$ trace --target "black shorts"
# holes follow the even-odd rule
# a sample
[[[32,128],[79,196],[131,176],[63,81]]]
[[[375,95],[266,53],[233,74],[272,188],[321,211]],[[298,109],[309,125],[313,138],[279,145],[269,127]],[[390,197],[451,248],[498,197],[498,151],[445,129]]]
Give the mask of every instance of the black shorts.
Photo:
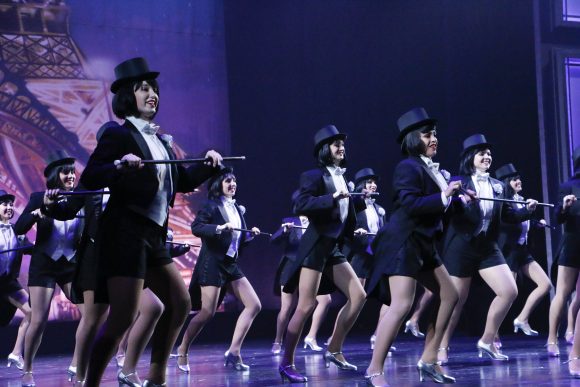
[[[165,243],[166,239],[166,229],[148,219],[131,211],[127,210],[121,216],[114,219],[103,219],[99,232],[97,244],[99,274],[106,278],[117,277],[127,277],[145,279],[147,268],[163,266],[172,263],[169,251]]]
[[[508,255],[505,256],[505,260],[509,267],[512,272],[518,272],[523,267],[535,261],[529,252],[527,245],[521,245],[517,244],[512,247]]]
[[[460,235],[456,235],[449,243],[445,250],[445,254],[443,260],[448,271],[451,276],[460,277],[472,277],[480,270],[504,264],[506,264],[504,257],[498,246],[496,241],[481,233],[480,235],[467,239]]]
[[[55,261],[43,253],[34,253],[30,261],[28,283],[28,287],[35,286],[55,289],[54,288],[57,283],[62,289],[63,286],[72,282],[74,275],[76,265],[74,261],[68,261],[64,256]]]
[[[406,276],[416,278],[420,272],[432,271],[443,264],[435,245],[434,239],[417,233],[412,233],[403,244],[396,254],[391,257],[384,257],[388,262],[383,272],[386,276]]]
[[[302,266],[319,272],[323,272],[328,267],[347,262],[345,255],[341,251],[338,246],[336,239],[327,237],[320,237],[314,247],[309,254],[302,262]]]
[[[580,237],[571,233],[565,233],[562,239],[561,246],[557,258],[558,265],[562,266],[571,267],[576,269],[580,269]]]

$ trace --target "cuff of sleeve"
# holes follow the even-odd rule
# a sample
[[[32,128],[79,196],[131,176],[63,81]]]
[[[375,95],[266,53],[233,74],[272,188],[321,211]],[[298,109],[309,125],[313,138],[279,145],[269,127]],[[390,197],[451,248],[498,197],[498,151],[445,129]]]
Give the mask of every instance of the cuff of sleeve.
[[[222,233],[222,230],[219,230],[217,225],[216,228],[215,233],[219,235],[220,234]]]
[[[443,191],[441,194],[441,196],[442,202],[446,209],[448,208],[451,202],[451,197],[447,197]]]

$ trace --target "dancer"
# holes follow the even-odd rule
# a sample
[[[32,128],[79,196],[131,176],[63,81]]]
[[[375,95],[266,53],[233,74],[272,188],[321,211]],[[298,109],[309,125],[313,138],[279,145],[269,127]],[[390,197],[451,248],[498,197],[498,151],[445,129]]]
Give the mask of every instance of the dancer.
[[[410,332],[414,336],[421,339],[425,337],[424,333],[420,331],[419,322],[422,315],[430,304],[433,297],[433,293],[427,289],[423,287],[423,292],[420,297],[410,318],[405,323],[404,333]]]
[[[190,345],[210,319],[213,317],[225,294],[226,286],[229,285],[237,299],[243,303],[244,307],[238,318],[230,346],[224,355],[224,366],[231,364],[237,371],[247,371],[250,367],[242,362],[241,351],[243,341],[261,307],[260,301],[252,286],[239,267],[238,261],[244,245],[261,232],[256,226],[251,229],[251,233],[239,230],[246,229],[245,208],[236,203],[234,197],[237,190],[237,181],[232,169],[228,167],[222,169],[220,173],[208,183],[208,199],[199,210],[191,227],[192,233],[202,239],[202,247],[192,277],[189,289],[194,310],[200,310],[189,323],[177,351],[178,367],[183,372],[189,373],[188,354]]]
[[[380,321],[373,355],[365,375],[366,383],[376,386],[388,386],[384,373],[384,364],[390,347],[413,304],[417,281],[433,292],[438,305],[429,321],[424,349],[417,366],[421,382],[426,377],[438,383],[454,383],[456,379],[445,374],[436,362],[442,336],[458,297],[446,268],[442,263],[436,248],[436,238],[442,231],[442,218],[451,206],[463,206],[462,202],[453,196],[461,187],[461,182],[447,182],[448,173],[439,170],[439,164],[431,160],[437,154],[438,144],[435,127],[437,121],[429,117],[424,108],[414,108],[401,116],[397,121],[399,132],[397,140],[406,158],[396,165],[393,180],[393,211],[389,221],[380,231],[373,244],[376,262],[367,287],[370,297],[375,297],[384,303],[391,302],[388,310]]]
[[[356,230],[363,228],[366,232],[361,232],[355,237],[352,246],[352,252],[353,256],[351,262],[352,267],[363,287],[364,288],[374,262],[374,256],[372,252],[371,244],[374,239],[374,235],[367,235],[367,233],[376,234],[379,229],[383,227],[386,220],[386,213],[383,207],[376,203],[374,197],[363,198],[364,202],[363,209],[356,214],[357,220]],[[362,193],[376,193],[379,176],[370,168],[364,168],[356,172],[354,181],[355,187],[354,191]],[[377,325],[388,309],[388,305],[382,305],[379,314]],[[370,339],[371,350],[374,348],[376,337],[376,329]],[[390,350],[397,350],[392,345]]]
[[[558,268],[556,288],[556,293],[551,302],[549,313],[549,332],[546,346],[549,357],[558,357],[560,353],[558,346],[558,329],[562,312],[567,300],[574,289],[580,268],[580,239],[578,235],[580,220],[580,205],[577,201],[577,194],[580,187],[580,146],[573,151],[573,160],[574,174],[569,180],[561,184],[559,188],[559,198],[558,203],[554,210],[557,222],[564,225],[564,232],[557,255]],[[571,372],[580,372],[580,362],[574,360],[569,364]],[[577,347],[575,336],[570,358],[572,359],[580,354]]]
[[[283,287],[287,282],[290,274],[291,264],[295,259],[299,244],[301,238],[309,224],[308,218],[303,216],[284,218],[281,227],[271,238],[271,243],[278,245],[283,245],[284,252],[277,271],[274,285],[275,293],[281,297],[281,303],[280,310],[277,317],[276,336],[271,351],[273,354],[277,355],[281,353],[284,334],[297,300],[297,293],[285,293]],[[317,304],[313,313],[310,329],[304,339],[304,349],[308,348],[316,352],[320,352],[324,349],[318,345],[317,340],[318,331],[326,315],[332,299],[330,294],[316,295]]]
[[[574,329],[576,317],[580,308],[580,298],[576,296],[580,293],[580,276],[576,281],[575,291],[574,294],[571,298],[567,311],[567,325],[565,333],[565,340],[566,344],[572,345],[574,341]]]
[[[16,235],[10,222],[14,214],[14,196],[0,189],[0,251],[19,249],[0,254],[0,326],[8,325],[12,319],[17,309],[22,312],[23,318],[19,326],[14,346],[7,358],[7,367],[14,366],[21,371],[24,366],[23,352],[24,348],[24,340],[30,321],[31,310],[28,301],[28,294],[22,287],[18,281],[23,254],[30,254],[34,248],[24,237]]]
[[[159,73],[150,71],[144,58],[133,58],[118,65],[115,69],[116,79],[111,86],[113,97],[113,110],[116,116],[125,120],[123,124],[110,127],[104,132],[81,177],[81,184],[91,190],[110,187],[110,198],[101,218],[96,243],[98,251],[98,272],[106,284],[103,289],[97,286],[96,299],[101,302],[101,296],[109,295],[109,314],[95,341],[89,363],[86,386],[97,386],[123,335],[135,318],[145,285],[163,302],[165,310],[154,329],[151,340],[152,344],[149,376],[144,385],[165,385],[167,363],[171,349],[190,309],[190,302],[187,290],[179,272],[172,261],[165,243],[169,208],[173,205],[176,192],[190,192],[216,172],[221,156],[213,151],[208,151],[205,156],[208,161],[202,164],[195,164],[187,168],[176,164],[142,164],[141,159],[175,160],[169,136],[157,134],[159,127],[153,123],[159,104],[159,88],[156,79]]]
[[[45,192],[36,192],[31,194],[30,199],[23,212],[14,226],[14,232],[18,235],[26,234],[36,223],[37,227],[36,241],[32,254],[29,269],[29,302],[31,306],[30,324],[25,337],[24,364],[22,382],[22,386],[34,386],[33,369],[33,360],[40,344],[47,320],[51,301],[57,283],[69,301],[71,297],[71,284],[75,270],[75,254],[83,227],[83,221],[80,217],[65,221],[54,220],[42,214],[41,209]],[[76,181],[74,159],[65,152],[58,150],[49,155],[47,165],[44,171],[47,189],[59,189],[67,191],[73,190]],[[72,364],[76,364],[77,359],[73,358]]]
[[[520,271],[536,284],[536,288],[529,294],[524,306],[513,322],[515,334],[519,329],[527,336],[537,336],[538,332],[531,328],[528,320],[530,315],[539,303],[551,290],[550,280],[542,268],[530,254],[528,246],[528,235],[531,225],[544,228],[546,224],[545,219],[533,222],[528,220],[518,224],[512,224],[502,223],[499,238],[498,244],[515,279]],[[514,165],[510,163],[498,168],[495,174],[497,179],[503,182],[506,189],[505,198],[521,201],[525,199],[521,196],[522,186],[522,180]],[[517,209],[525,207],[521,204],[513,204],[512,206]]]
[[[507,355],[500,353],[494,341],[500,326],[517,295],[517,286],[502,253],[497,244],[500,226],[500,221],[517,224],[529,219],[537,204],[534,199],[526,199],[527,205],[520,209],[515,209],[507,203],[485,200],[473,201],[463,212],[452,217],[446,235],[443,259],[455,286],[459,293],[459,299],[443,338],[438,356],[441,363],[446,363],[448,359],[449,342],[460,317],[463,306],[467,298],[473,275],[478,273],[496,295],[489,308],[484,332],[477,344],[479,356],[488,355],[492,360],[505,361],[509,359]],[[479,198],[505,198],[506,190],[501,182],[490,177],[488,171],[492,164],[491,145],[481,133],[466,138],[461,155],[460,169],[462,186],[476,192]]]
[[[342,352],[344,341],[364,305],[365,293],[352,268],[341,251],[345,238],[353,238],[356,220],[354,203],[350,200],[342,166],[346,165],[345,134],[339,132],[335,126],[329,125],[319,130],[314,137],[314,154],[318,162],[318,168],[304,172],[301,176],[299,192],[294,203],[296,214],[308,216],[310,223],[300,242],[296,259],[291,268],[291,274],[283,290],[291,293],[298,288],[298,304],[288,326],[284,344],[284,353],[279,366],[279,372],[282,378],[294,382],[306,382],[308,378],[297,372],[294,364],[295,352],[305,322],[315,308],[317,294],[330,294],[335,286],[346,296],[347,301],[338,314],[332,336],[324,356],[327,367],[332,363],[341,369],[356,370],[356,366],[347,362]]]

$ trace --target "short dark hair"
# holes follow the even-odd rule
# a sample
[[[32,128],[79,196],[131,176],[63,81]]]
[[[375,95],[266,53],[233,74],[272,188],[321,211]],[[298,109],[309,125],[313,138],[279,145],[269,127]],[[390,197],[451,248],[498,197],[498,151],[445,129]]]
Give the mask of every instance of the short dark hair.
[[[222,182],[228,178],[232,178],[236,181],[236,178],[234,174],[230,172],[219,175],[217,178],[211,179],[208,183],[208,199],[218,199],[223,195]]]
[[[489,145],[484,145],[472,148],[463,153],[461,158],[459,167],[459,171],[461,175],[471,175],[475,173],[475,168],[473,164],[474,158],[476,154],[484,150],[489,149]]]
[[[115,94],[112,101],[112,108],[114,113],[119,119],[124,119],[129,116],[139,117],[140,116],[134,94],[138,87],[140,87],[143,81],[144,81],[153,88],[157,95],[159,95],[159,87],[157,81],[154,79],[142,79],[122,84],[119,89]],[[159,102],[158,100],[157,112],[159,107]],[[156,113],[151,117],[154,118]]]
[[[427,133],[432,131],[436,131],[436,125],[426,125],[413,130],[406,135],[401,143],[401,149],[402,153],[408,155],[417,157],[426,153],[426,146],[421,139],[421,133]]]
[[[335,164],[334,163],[332,158],[332,154],[330,150],[330,143],[324,143],[320,148],[318,152],[317,159],[318,165],[324,167]],[[345,156],[341,162],[339,166],[342,167],[346,166],[347,162],[346,161],[346,149],[345,152]]]
[[[376,183],[376,179],[371,177],[370,178],[364,179],[359,181],[354,190],[354,192],[362,192],[363,189],[366,188],[366,184],[370,181],[372,180],[373,181]]]
[[[70,164],[66,164],[55,167],[50,170],[46,179],[46,187],[49,189],[63,189],[64,187],[60,178],[60,171],[66,174],[72,171],[74,174],[75,170],[74,162]]]
[[[512,180],[516,180],[522,178],[518,175],[512,175],[502,179],[502,183],[506,186],[505,192],[505,196],[506,198],[510,198],[514,196],[515,192],[510,183]]]

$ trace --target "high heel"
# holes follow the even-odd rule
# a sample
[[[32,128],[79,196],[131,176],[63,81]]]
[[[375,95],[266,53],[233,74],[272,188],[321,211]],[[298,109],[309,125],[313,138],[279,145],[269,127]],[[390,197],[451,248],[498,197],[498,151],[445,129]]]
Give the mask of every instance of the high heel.
[[[570,364],[569,367],[569,375],[575,378],[580,378],[580,370],[575,370],[575,371],[570,369]],[[573,361],[576,360],[580,360],[580,357],[573,357],[564,362],[563,364],[569,364]]]
[[[183,355],[179,354],[170,354],[170,359],[175,358],[177,359],[177,366],[179,370],[185,373],[190,373],[190,367],[188,363],[188,354]],[[185,358],[187,363],[184,365],[179,364],[179,358]]]
[[[438,371],[435,367],[436,363],[426,363],[421,360],[417,364],[417,368],[419,375],[420,382],[423,382],[425,379],[425,377],[431,378],[431,380],[437,383],[449,383],[451,384],[456,382],[456,379],[443,373]]]
[[[163,387],[167,386],[167,383],[165,382],[161,384],[156,384],[146,379],[142,386],[143,387]]]
[[[13,364],[18,370],[22,370],[24,366],[24,360],[22,356],[20,355],[17,356],[12,353],[10,353],[7,358],[7,367],[10,368]]]
[[[567,331],[565,334],[565,340],[567,344],[572,345],[574,341],[574,332],[572,331]]]
[[[134,372],[124,375],[121,369],[121,371],[119,371],[117,379],[119,383],[119,387],[127,386],[132,387],[142,387],[142,384],[138,382],[131,381],[129,378],[130,376],[135,375],[136,377],[136,372]]]
[[[85,380],[75,380],[73,384],[73,387],[83,387],[85,384]]]
[[[298,373],[294,364],[283,366],[279,366],[279,373],[283,383],[287,379],[291,383],[304,383],[308,381],[308,378]]]
[[[119,354],[115,356],[116,364],[118,368],[123,368],[124,364],[125,356],[124,354]]]
[[[25,383],[24,380],[21,385],[23,387],[35,387],[36,385],[34,381],[33,374],[33,372],[31,371],[27,371],[22,374],[23,379],[26,375],[30,375],[31,379],[30,381]]]
[[[369,375],[365,374],[364,377],[367,385],[374,386],[383,387],[387,387],[391,386],[387,383],[388,384],[374,384],[374,383],[373,379],[377,377],[385,375],[384,374],[384,372],[380,372],[378,373],[374,373]]]
[[[498,352],[494,352],[495,347],[491,344],[487,344],[479,340],[477,343],[478,354],[481,359],[485,353],[487,355],[493,360],[502,361],[508,361],[509,357],[508,356]]]
[[[66,372],[68,376],[67,377],[69,382],[72,382],[75,376],[76,376],[77,368],[76,366],[69,366]]]
[[[545,345],[546,349],[547,347],[548,357],[558,357],[561,355],[560,354],[557,342],[549,342]],[[555,351],[554,349],[555,346]]]
[[[409,332],[408,331],[414,336],[421,339],[425,337],[425,334],[421,332],[417,323],[413,323],[410,319],[405,324],[404,334],[405,333]]]
[[[322,347],[318,346],[317,342],[315,338],[305,337],[304,342],[304,348],[305,350],[308,346],[311,350],[318,352],[322,351],[323,349]]]
[[[517,333],[520,329],[525,335],[530,336],[537,336],[540,334],[539,333],[531,328],[528,322],[520,322],[516,317],[513,322],[514,329],[514,333]]]
[[[370,338],[371,351],[372,350],[374,350],[376,339],[376,335],[373,334]]]
[[[326,351],[324,355],[325,363],[326,367],[329,368],[330,364],[331,363],[335,364],[339,369],[346,370],[351,370],[355,371],[358,369],[357,366],[349,363],[345,360],[343,361],[339,360],[336,356],[342,354],[342,352],[332,352]]]
[[[449,347],[442,347],[437,349],[437,362],[435,362],[439,365],[445,365],[448,363],[448,359]]]
[[[233,355],[228,352],[230,351],[226,351],[224,355],[224,366],[228,366],[230,362],[235,370],[240,371],[246,371],[250,369],[250,366],[247,365],[242,362],[242,359],[240,355]]]
[[[281,353],[282,349],[282,343],[274,342],[272,346],[271,353],[275,355],[279,355]]]

